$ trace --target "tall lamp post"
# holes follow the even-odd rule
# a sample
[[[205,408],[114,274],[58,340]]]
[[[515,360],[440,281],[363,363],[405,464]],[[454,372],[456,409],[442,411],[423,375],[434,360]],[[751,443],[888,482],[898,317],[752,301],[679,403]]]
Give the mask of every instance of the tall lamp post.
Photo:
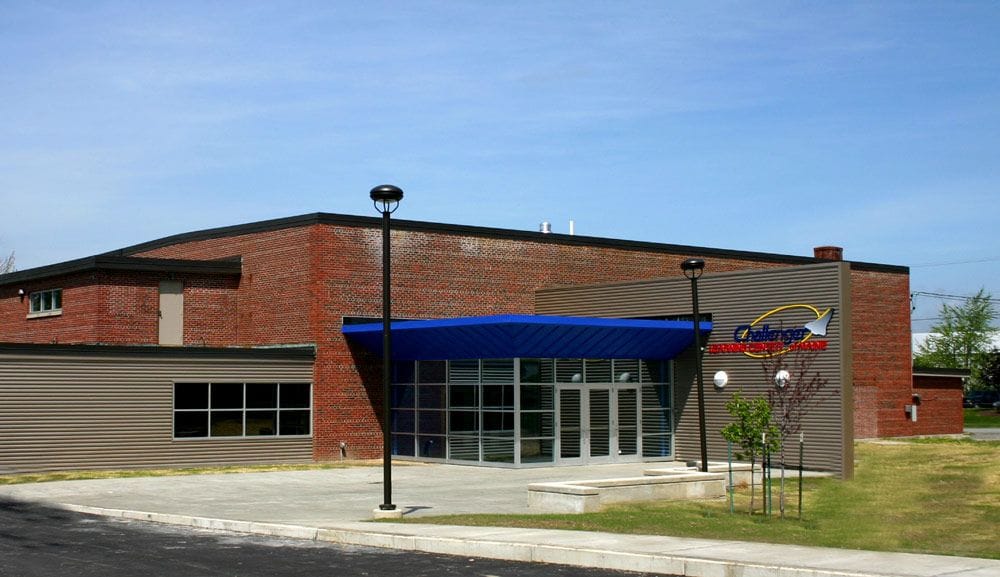
[[[700,437],[701,463],[700,471],[704,472],[708,471],[706,427],[704,391],[702,368],[702,351],[700,327],[699,301],[697,287],[697,280],[702,275],[705,264],[702,259],[688,259],[680,264],[685,276],[691,280],[692,301],[694,321],[694,340],[696,352],[696,376],[698,400],[699,431]]]
[[[397,209],[404,192],[398,187],[391,185],[380,185],[370,190],[370,196],[377,211],[382,214],[382,248],[383,258],[382,262],[383,338],[383,484],[384,493],[383,503],[378,506],[380,511],[395,511],[396,505],[392,503],[391,464],[390,400],[391,372],[391,342],[390,321],[391,317],[390,280],[390,215]]]

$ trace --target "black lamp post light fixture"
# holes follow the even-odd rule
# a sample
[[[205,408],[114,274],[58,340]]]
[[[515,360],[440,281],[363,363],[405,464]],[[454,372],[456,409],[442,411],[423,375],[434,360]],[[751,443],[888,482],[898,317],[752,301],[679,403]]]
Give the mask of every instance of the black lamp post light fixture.
[[[700,472],[708,472],[707,443],[703,375],[702,370],[702,349],[700,325],[699,300],[697,286],[698,279],[703,273],[705,262],[700,259],[688,259],[680,264],[685,276],[691,280],[692,301],[694,324],[694,339],[696,358],[696,379],[697,387],[700,445],[701,459]]]
[[[376,511],[376,516],[391,517],[399,517],[400,513],[392,502],[391,457],[390,405],[392,359],[391,352],[391,302],[390,215],[397,209],[404,192],[398,187],[386,184],[375,187],[369,193],[376,210],[382,214],[382,274],[382,290],[383,344],[383,424],[383,502]]]

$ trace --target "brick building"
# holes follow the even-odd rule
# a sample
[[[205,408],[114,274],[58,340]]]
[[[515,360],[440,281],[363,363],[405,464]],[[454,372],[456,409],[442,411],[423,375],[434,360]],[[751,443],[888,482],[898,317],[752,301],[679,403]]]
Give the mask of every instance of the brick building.
[[[0,416],[12,425],[0,431],[0,470],[372,458],[381,456],[380,410],[382,403],[379,351],[344,333],[346,324],[376,321],[381,315],[381,219],[320,213],[176,235],[100,255],[0,276]],[[805,356],[829,384],[803,428],[822,446],[814,466],[850,475],[853,438],[926,434],[935,418],[923,411],[915,422],[904,408],[916,402],[911,373],[908,268],[842,261],[839,249],[823,246],[807,257],[397,220],[393,222],[393,316],[398,319],[450,319],[505,315],[551,315],[684,322],[692,336],[689,285],[678,264],[692,257],[706,260],[701,308],[712,320],[705,363],[708,380],[719,369],[730,373],[739,387],[766,394],[756,337],[798,326],[788,357]],[[578,359],[549,358],[529,351],[498,364],[488,356],[456,360],[444,354],[397,359],[399,399],[392,399],[399,456],[510,465],[551,464],[591,461],[697,457],[692,398],[693,353],[690,347],[668,359],[627,358],[627,354],[587,360],[592,349],[580,349]],[[726,418],[722,408],[729,392],[708,386],[709,430],[717,431]],[[588,417],[569,434],[570,409],[558,404],[581,394]],[[455,408],[463,377],[479,385],[470,407]],[[456,435],[452,424],[469,417],[474,435]],[[726,458],[716,433],[710,441],[710,459]],[[532,412],[525,403],[540,389],[545,408]],[[495,390],[503,398],[495,408],[486,403],[492,385],[505,384]],[[491,440],[487,420],[511,434]],[[583,435],[583,454],[565,450],[577,437]],[[823,320],[824,336],[800,327]],[[642,405],[658,394],[658,406]],[[603,426],[592,411],[604,411]]]

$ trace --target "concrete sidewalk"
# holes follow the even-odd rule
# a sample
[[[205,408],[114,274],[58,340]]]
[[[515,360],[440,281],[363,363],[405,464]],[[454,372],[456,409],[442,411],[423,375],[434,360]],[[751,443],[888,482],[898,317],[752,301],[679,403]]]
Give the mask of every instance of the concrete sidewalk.
[[[378,466],[328,470],[71,481],[5,486],[0,487],[0,496],[46,503],[82,512],[190,526],[448,554],[587,566],[642,572],[699,576],[831,576],[1000,577],[1000,561],[942,556],[887,553],[710,540],[552,530],[492,528],[366,522],[382,498],[382,470]],[[526,513],[528,483],[635,476],[651,466],[643,464],[505,470],[444,465],[407,464],[393,467],[394,500],[408,518],[457,513]]]

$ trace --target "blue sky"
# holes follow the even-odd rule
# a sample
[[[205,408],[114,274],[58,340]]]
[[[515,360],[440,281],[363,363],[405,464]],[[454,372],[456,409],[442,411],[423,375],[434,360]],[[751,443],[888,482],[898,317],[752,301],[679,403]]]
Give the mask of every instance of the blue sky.
[[[820,244],[843,245],[847,259],[911,266],[913,291],[967,295],[983,287],[1000,298],[1000,33],[1000,2],[420,2],[40,2],[0,0],[0,198],[7,214],[0,232],[0,252],[15,251],[20,270],[81,257],[180,232],[314,212],[374,215],[367,191],[386,181],[407,191],[398,218],[533,230],[545,219],[563,233],[574,218],[577,234],[804,255]],[[914,319],[935,317],[940,300],[919,295]]]

